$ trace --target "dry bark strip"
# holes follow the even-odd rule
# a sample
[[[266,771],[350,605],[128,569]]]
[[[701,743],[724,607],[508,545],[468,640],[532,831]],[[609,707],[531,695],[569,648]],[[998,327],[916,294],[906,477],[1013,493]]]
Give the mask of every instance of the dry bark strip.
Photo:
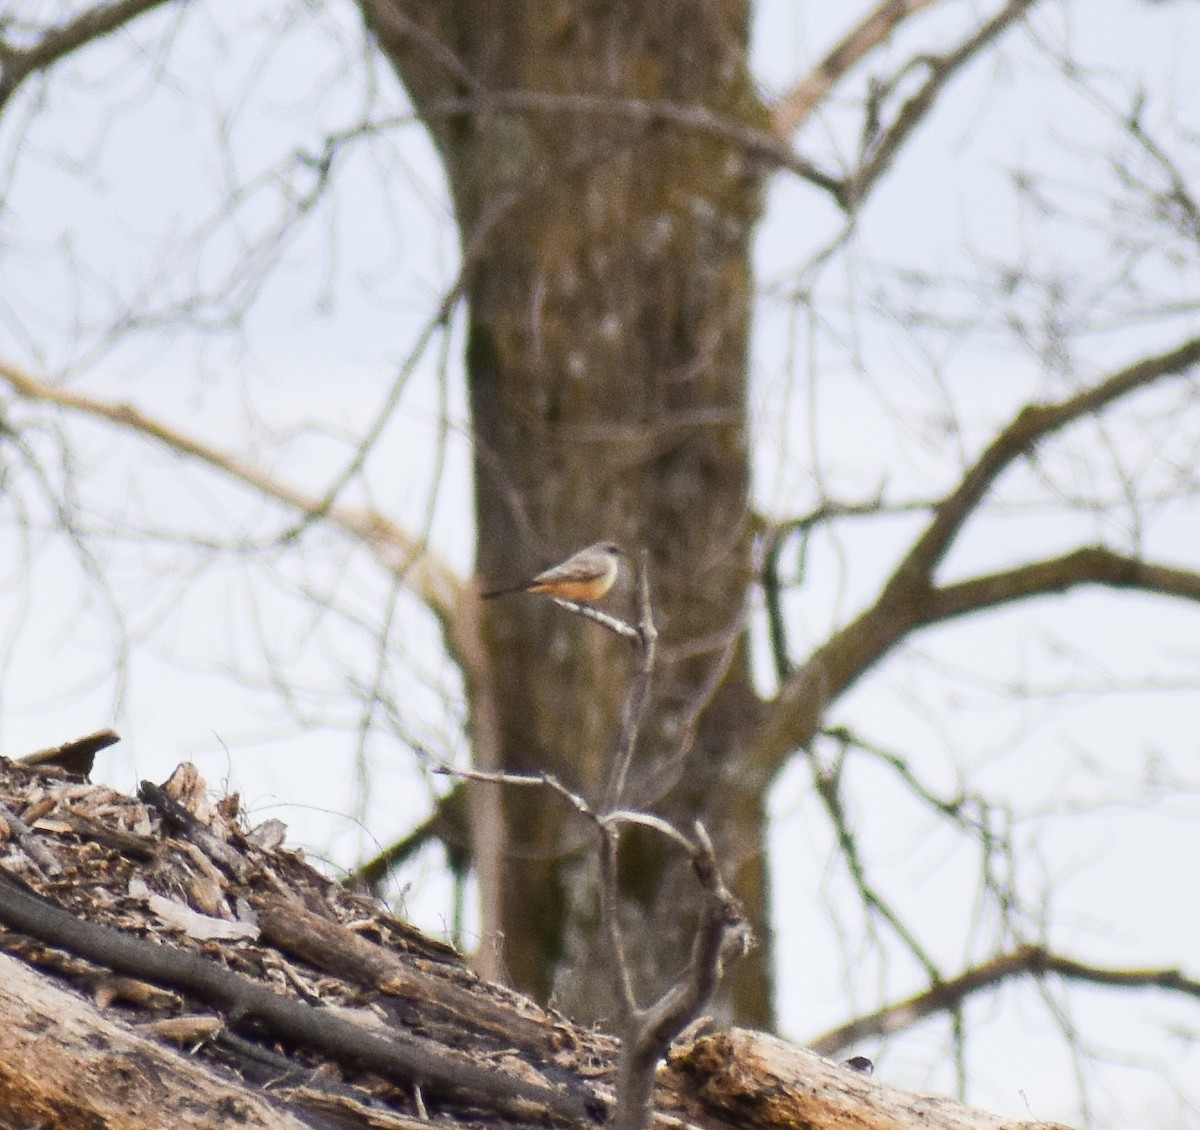
[[[681,1109],[711,1127],[715,1115],[722,1125],[736,1128],[830,1130],[1069,1130],[1059,1124],[1031,1121],[1017,1122],[968,1107],[948,1097],[917,1094],[883,1085],[862,1074],[764,1033],[737,1030],[699,1039],[672,1057],[665,1073],[671,1094],[690,1096]]]
[[[188,1127],[192,1130],[225,1130],[233,1124],[242,1129],[300,1130],[307,1125],[233,1077],[217,1075],[202,1063],[171,1050],[107,1018],[91,1004],[13,957],[0,953],[0,1119],[6,1127],[120,1127],[124,1130],[161,1130],[165,1127]]]
[[[547,1055],[569,1040],[566,1027],[530,1003],[537,1015],[525,1017],[511,1004],[497,1002],[484,995],[482,988],[456,984],[439,975],[425,974],[392,952],[366,940],[345,927],[294,905],[275,902],[257,904],[255,908],[264,939],[312,966],[382,992],[423,1002],[427,1008],[447,1014],[467,1028],[493,1033],[512,1046]]]

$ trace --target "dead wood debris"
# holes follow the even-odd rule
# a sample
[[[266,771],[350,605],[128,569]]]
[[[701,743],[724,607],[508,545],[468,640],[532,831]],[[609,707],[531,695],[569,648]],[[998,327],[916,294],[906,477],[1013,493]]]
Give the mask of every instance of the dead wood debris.
[[[0,801],[9,833],[0,846],[0,948],[82,988],[105,1008],[118,1005],[147,1034],[166,1043],[186,1044],[196,1057],[234,1070],[295,1111],[306,1104],[326,1112],[315,1122],[329,1121],[332,1104],[342,1125],[399,1125],[418,1116],[417,1083],[430,1116],[462,1118],[470,1110],[504,1111],[506,1122],[603,1121],[605,1106],[588,1079],[595,1062],[611,1060],[611,1041],[577,1032],[556,1015],[475,976],[454,950],[390,916],[380,903],[349,892],[308,865],[297,852],[270,846],[278,836],[257,837],[238,822],[235,804],[214,805],[193,766],[184,766],[161,788],[146,783],[135,800],[61,771],[0,760]]]
[[[186,1054],[188,1064],[277,1112],[277,1126],[500,1128],[601,1125],[610,1116],[618,1046],[612,1038],[578,1028],[515,993],[477,978],[454,950],[391,916],[379,903],[346,890],[308,865],[299,853],[279,847],[278,828],[261,835],[241,824],[235,797],[214,804],[194,767],[184,765],[160,788],[145,785],[135,800],[50,763],[30,765],[0,760],[0,950],[82,992],[137,1039],[150,1041],[165,1056]],[[751,1119],[745,1092],[732,1111],[716,1086],[727,1066],[709,1064],[695,1048],[716,1046],[705,1038],[678,1042],[669,1067],[660,1072],[655,1125],[676,1130],[780,1125],[763,1105]],[[867,1110],[880,1085],[809,1055]],[[881,1123],[820,1120],[820,1099],[805,1112],[812,1129]],[[12,1079],[0,1087],[0,1122],[4,1120]],[[992,1126],[994,1121],[945,1122],[945,1126]],[[763,1092],[779,1088],[767,1075]]]

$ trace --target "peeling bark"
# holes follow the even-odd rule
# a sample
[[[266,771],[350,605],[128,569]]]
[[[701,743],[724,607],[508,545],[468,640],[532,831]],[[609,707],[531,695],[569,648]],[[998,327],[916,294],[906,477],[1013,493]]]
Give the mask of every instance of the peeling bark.
[[[226,1130],[232,1123],[250,1130],[257,1127],[288,1130],[308,1125],[253,1088],[219,1076],[188,1057],[171,1050],[102,1014],[96,1007],[10,956],[0,953],[0,1121],[6,1126],[83,1128],[119,1125],[125,1130],[161,1130],[165,1126]]]

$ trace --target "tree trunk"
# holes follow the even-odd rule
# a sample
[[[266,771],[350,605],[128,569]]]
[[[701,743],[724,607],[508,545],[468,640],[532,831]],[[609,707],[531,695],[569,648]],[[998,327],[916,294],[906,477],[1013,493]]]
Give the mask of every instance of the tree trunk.
[[[763,943],[727,985],[737,1021],[765,1026],[771,1019],[762,829],[765,780],[745,778],[739,758],[758,715],[741,634],[741,616],[752,569],[746,405],[751,235],[760,211],[761,172],[742,150],[712,133],[667,120],[653,105],[703,109],[736,123],[762,127],[766,118],[747,69],[748,4],[743,0],[608,3],[363,0],[364,12],[430,128],[447,168],[467,265],[469,316],[468,373],[474,432],[479,574],[488,583],[514,582],[591,541],[609,537],[648,559],[663,656],[625,803],[659,811],[685,828],[702,819]],[[487,604],[484,626],[503,768],[551,772],[595,802],[603,795],[634,657],[625,643],[537,598],[518,596]],[[497,883],[504,963],[515,984],[585,1020],[607,1016],[610,1004],[585,830],[541,791],[507,792],[503,796],[508,843],[499,868],[482,861],[481,883]],[[625,892],[638,939],[632,955],[643,992],[661,988],[686,958],[696,907],[685,863],[644,838],[628,834],[622,851]]]

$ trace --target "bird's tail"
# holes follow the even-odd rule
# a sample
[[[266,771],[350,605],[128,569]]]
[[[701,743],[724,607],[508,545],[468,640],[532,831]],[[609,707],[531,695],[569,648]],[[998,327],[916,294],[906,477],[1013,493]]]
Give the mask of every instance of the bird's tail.
[[[481,594],[481,598],[485,600],[491,599],[505,595],[526,591],[529,587],[527,583],[489,591]]]

